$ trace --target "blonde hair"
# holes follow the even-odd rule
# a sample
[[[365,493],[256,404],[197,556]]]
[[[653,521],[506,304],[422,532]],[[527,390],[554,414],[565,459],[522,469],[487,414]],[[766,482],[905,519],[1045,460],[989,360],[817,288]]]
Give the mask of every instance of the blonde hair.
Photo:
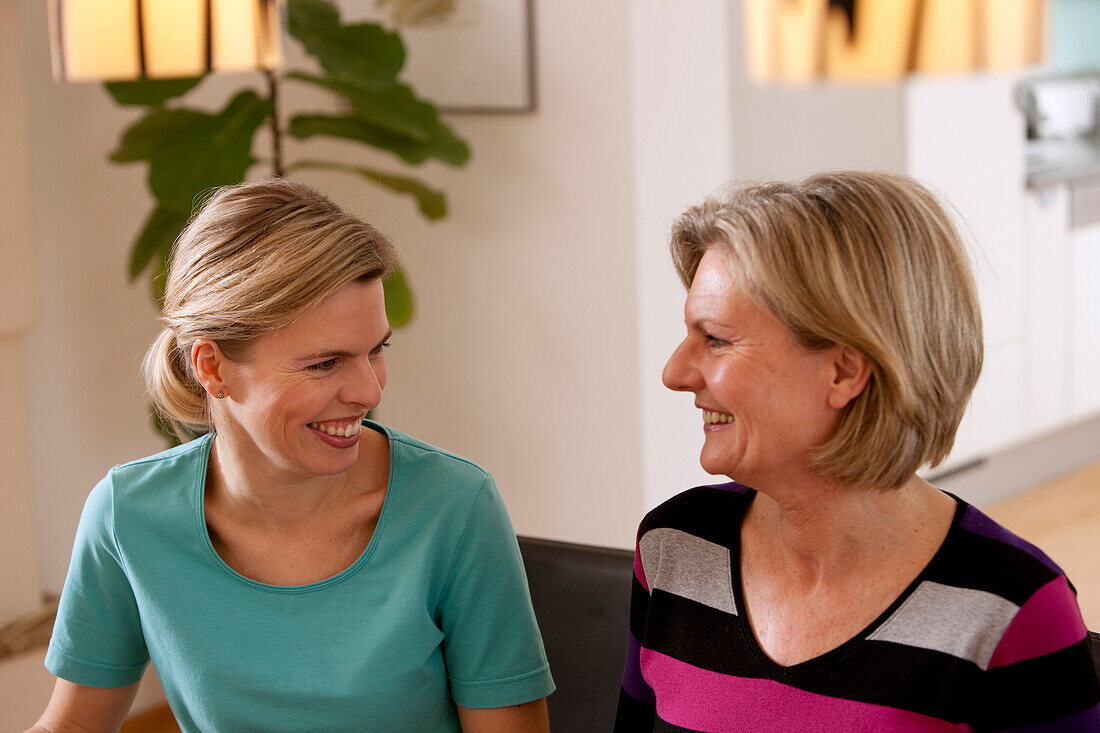
[[[172,249],[161,318],[164,327],[146,353],[141,371],[157,412],[182,441],[212,429],[206,393],[193,374],[190,362],[191,345],[199,338],[213,339],[229,358],[242,358],[251,340],[292,323],[350,281],[386,277],[396,264],[396,253],[392,244],[372,226],[341,210],[334,202],[302,183],[279,177],[217,189],[184,230]]]
[[[822,475],[853,486],[890,488],[902,485],[922,464],[937,465],[948,455],[983,362],[983,339],[978,297],[965,246],[946,211],[931,191],[910,177],[867,172],[835,172],[816,175],[799,182],[724,187],[681,215],[673,227],[670,246],[677,272],[688,287],[705,251],[714,246],[726,253],[751,296],[778,319],[805,349],[823,349],[839,343],[855,348],[869,360],[872,374],[864,391],[848,405],[834,434],[810,453],[811,466]]]

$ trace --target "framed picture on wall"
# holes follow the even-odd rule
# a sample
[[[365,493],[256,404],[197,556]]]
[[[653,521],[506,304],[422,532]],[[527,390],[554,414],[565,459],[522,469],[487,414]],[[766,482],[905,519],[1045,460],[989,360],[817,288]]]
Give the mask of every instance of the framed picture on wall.
[[[407,58],[402,75],[419,94],[430,100],[444,112],[493,112],[514,113],[535,111],[536,105],[533,18],[533,0],[338,0],[346,20],[372,20],[397,29],[406,45]]]

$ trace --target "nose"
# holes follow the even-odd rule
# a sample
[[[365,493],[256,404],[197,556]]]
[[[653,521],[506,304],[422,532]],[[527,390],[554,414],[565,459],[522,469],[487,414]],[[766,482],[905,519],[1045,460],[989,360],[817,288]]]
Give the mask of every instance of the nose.
[[[684,339],[674,351],[665,366],[662,375],[662,381],[667,388],[676,391],[695,391],[701,387],[701,381],[699,373],[691,363],[688,339]]]
[[[386,381],[386,367],[383,359],[362,358],[356,360],[356,368],[348,371],[347,378],[344,383],[339,394],[340,401],[346,404],[360,405],[367,410],[372,410],[380,404],[382,394]]]

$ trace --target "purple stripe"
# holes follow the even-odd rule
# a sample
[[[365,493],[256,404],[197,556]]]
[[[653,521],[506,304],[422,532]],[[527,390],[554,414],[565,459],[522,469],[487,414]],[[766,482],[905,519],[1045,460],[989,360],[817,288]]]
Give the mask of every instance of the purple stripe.
[[[1056,720],[1010,729],[1015,733],[1079,733],[1083,731],[1100,731],[1100,703],[1079,713]]]
[[[736,482],[733,481],[729,482],[700,486],[699,488],[706,488],[715,489],[737,493],[744,493],[750,490],[749,488]]]
[[[975,534],[1007,544],[1025,552],[1041,562],[1049,568],[1059,574],[1063,574],[1062,570],[1044,553],[1040,549],[1009,531],[972,506],[968,505],[961,524],[962,528]]]
[[[970,730],[967,726],[900,709],[811,693],[770,680],[738,677],[705,670],[644,648],[641,652],[642,666],[646,678],[658,693],[656,711],[661,720],[683,728],[710,733],[756,730],[868,730],[953,731]]]
[[[640,655],[641,645],[632,633],[628,633],[628,647],[623,679],[623,688],[630,696],[643,703],[651,705],[655,702],[654,692],[645,680],[640,667]]]

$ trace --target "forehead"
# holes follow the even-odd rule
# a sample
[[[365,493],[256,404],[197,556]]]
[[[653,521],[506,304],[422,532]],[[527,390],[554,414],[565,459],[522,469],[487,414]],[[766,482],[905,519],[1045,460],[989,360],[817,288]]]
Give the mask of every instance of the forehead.
[[[748,298],[749,294],[746,285],[746,280],[743,273],[725,253],[716,247],[711,247],[706,250],[697,267],[688,292],[688,303],[736,302]]]
[[[752,292],[745,272],[722,250],[713,247],[708,249],[701,260],[691,284],[685,305],[685,319],[689,325],[700,322],[706,322],[717,325],[737,326],[743,329],[757,326],[766,330],[787,333],[787,329]]]
[[[261,337],[257,346],[265,346],[281,351],[308,351],[326,348],[354,351],[373,348],[389,328],[385,312],[383,287],[380,278],[365,282],[356,281],[349,283],[289,325]]]

